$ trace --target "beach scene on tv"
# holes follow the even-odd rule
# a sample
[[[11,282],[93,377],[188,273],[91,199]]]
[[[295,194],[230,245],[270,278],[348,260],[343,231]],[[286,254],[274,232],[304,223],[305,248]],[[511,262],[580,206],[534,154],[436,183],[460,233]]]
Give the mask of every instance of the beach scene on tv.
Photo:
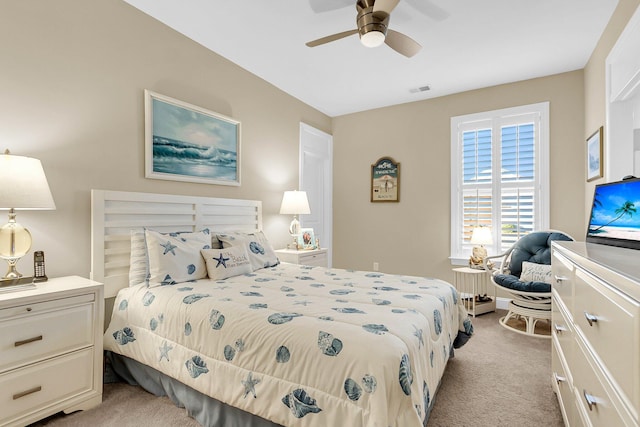
[[[609,185],[596,186],[588,232],[589,236],[640,241],[640,215],[637,211],[640,207],[640,180],[621,182]]]

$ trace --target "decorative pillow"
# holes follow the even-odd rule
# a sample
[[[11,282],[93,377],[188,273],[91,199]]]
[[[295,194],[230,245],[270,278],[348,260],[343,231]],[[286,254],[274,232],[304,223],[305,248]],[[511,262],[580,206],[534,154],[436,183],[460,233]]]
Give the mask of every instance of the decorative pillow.
[[[218,239],[222,242],[224,248],[239,246],[245,247],[254,271],[262,268],[271,267],[279,264],[279,261],[273,249],[263,232],[261,231],[254,233],[245,233],[233,232],[217,235]]]
[[[207,275],[206,265],[200,253],[200,249],[211,249],[211,238],[209,230],[205,229],[199,232],[191,233],[180,233],[164,234],[150,230],[145,230],[145,235],[149,266],[148,287],[167,285],[203,278]]]
[[[252,273],[253,269],[246,250],[245,246],[238,246],[222,249],[204,249],[200,251],[205,261],[209,278],[216,280],[222,279],[243,274]]]
[[[525,282],[538,282],[551,283],[552,277],[551,269],[551,265],[539,264],[524,261],[522,264],[522,272],[520,276],[520,281]]]
[[[130,256],[129,279],[129,286],[134,286],[146,281],[149,273],[149,267],[146,243],[144,230],[131,230],[131,247]],[[209,232],[207,228],[195,233],[191,232],[171,232],[162,234],[174,236],[180,235],[188,238],[190,235]],[[222,248],[221,242],[217,238],[215,234],[211,234],[211,248]]]

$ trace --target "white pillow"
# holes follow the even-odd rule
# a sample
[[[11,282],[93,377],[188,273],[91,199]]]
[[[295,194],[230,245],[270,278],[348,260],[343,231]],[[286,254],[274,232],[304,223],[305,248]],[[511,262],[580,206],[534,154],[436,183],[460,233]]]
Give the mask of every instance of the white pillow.
[[[552,279],[551,265],[539,264],[523,261],[522,266],[522,272],[520,276],[520,281],[525,282],[533,281],[538,282],[551,283]]]
[[[129,278],[129,286],[134,286],[146,281],[149,273],[149,267],[144,230],[131,230],[131,248],[130,255]],[[222,246],[215,234],[211,234],[211,248],[222,248]],[[170,232],[165,234],[174,236],[177,235],[188,236],[194,233],[191,232]],[[209,229],[204,229],[196,233],[204,232]]]
[[[173,284],[203,278],[207,276],[206,265],[200,253],[200,249],[211,249],[211,238],[208,228],[196,233],[164,234],[150,230],[145,230],[145,235],[149,266],[148,287]]]
[[[218,239],[222,242],[223,248],[242,246],[246,248],[252,267],[254,271],[262,268],[271,267],[279,264],[279,261],[273,249],[263,232],[260,231],[255,233],[246,233],[232,232],[217,235]]]
[[[224,249],[204,249],[200,251],[205,261],[209,278],[216,280],[224,279],[230,277],[245,274],[252,273],[253,269],[248,256],[245,246],[237,246]]]

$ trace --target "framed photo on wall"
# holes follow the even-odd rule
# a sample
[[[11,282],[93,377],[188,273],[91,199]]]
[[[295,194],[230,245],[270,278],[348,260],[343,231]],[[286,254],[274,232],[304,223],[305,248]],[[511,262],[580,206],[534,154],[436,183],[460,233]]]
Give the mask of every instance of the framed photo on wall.
[[[371,202],[399,202],[400,167],[400,163],[396,162],[390,157],[382,157],[375,162],[371,167]]]
[[[186,103],[145,89],[145,178],[240,186],[240,122],[197,106]]]
[[[314,249],[316,248],[314,231],[313,228],[301,228],[300,233],[297,238],[298,242],[298,249]]]
[[[603,176],[603,127],[601,126],[598,130],[591,135],[587,140],[587,181],[591,181],[599,178]]]

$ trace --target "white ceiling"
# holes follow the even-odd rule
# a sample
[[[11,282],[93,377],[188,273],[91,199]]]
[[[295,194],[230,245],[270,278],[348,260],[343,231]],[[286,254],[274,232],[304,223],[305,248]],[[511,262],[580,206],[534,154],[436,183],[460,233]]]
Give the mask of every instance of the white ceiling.
[[[335,116],[559,73],[584,68],[618,2],[613,0],[401,0],[391,16],[390,28],[408,35],[424,47],[413,58],[406,58],[385,45],[375,48],[361,46],[357,35],[314,48],[305,47],[306,42],[335,33],[356,28],[355,0],[323,0],[330,4],[348,4],[328,12],[315,13],[307,0],[124,0],[132,5],[284,91],[330,116]],[[410,90],[429,85],[432,90],[416,93]],[[418,9],[427,9],[427,15]]]

